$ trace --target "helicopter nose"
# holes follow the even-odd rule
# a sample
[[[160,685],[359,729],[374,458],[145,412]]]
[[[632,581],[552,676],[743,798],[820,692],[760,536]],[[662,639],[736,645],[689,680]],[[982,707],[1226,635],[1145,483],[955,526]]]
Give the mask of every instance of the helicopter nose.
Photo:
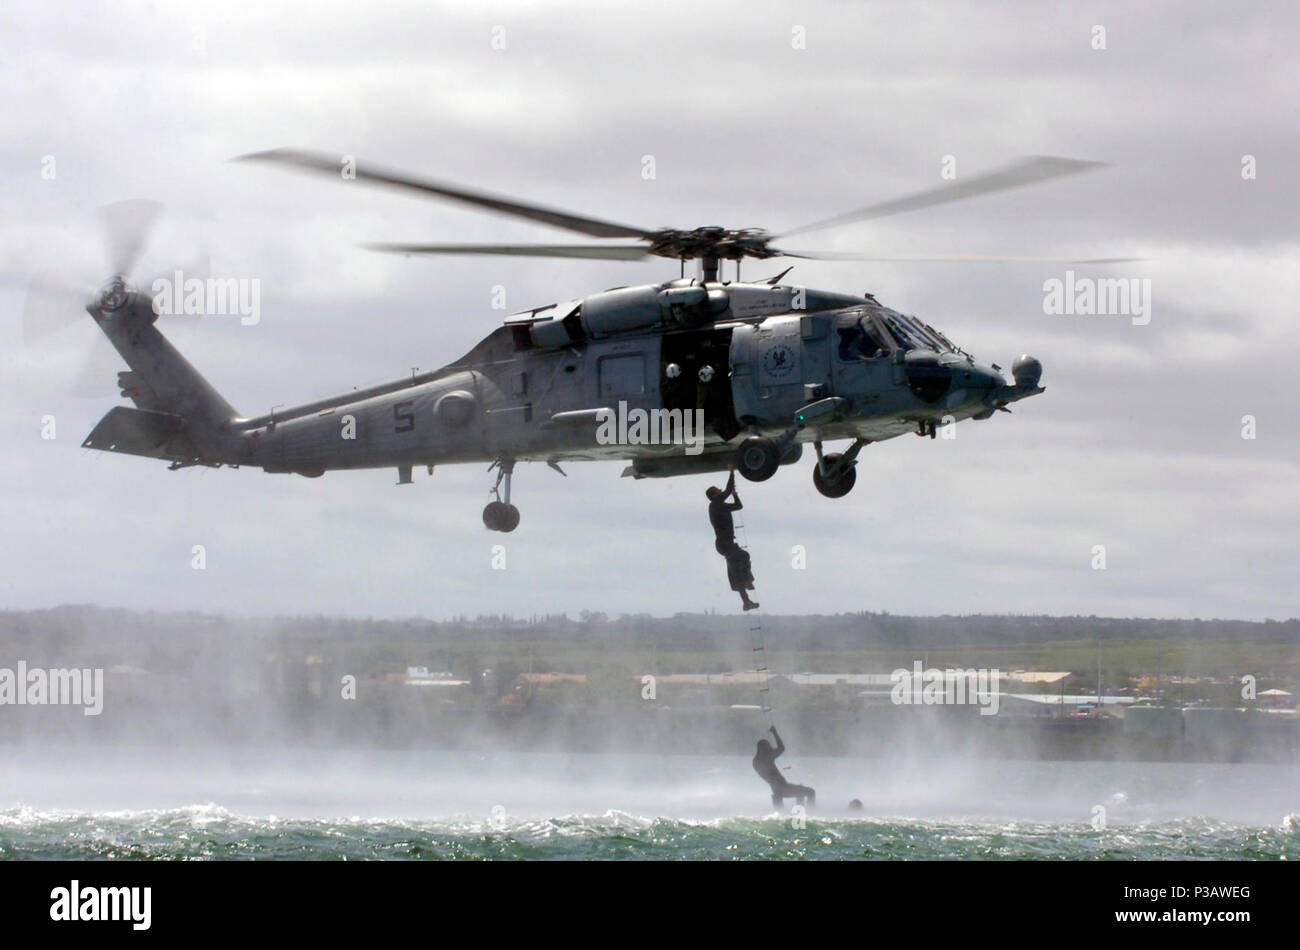
[[[949,408],[954,408],[971,400],[983,400],[989,391],[1002,389],[1006,384],[1002,375],[991,367],[964,360],[936,358],[927,353],[907,360],[907,374],[910,387],[916,396],[928,403],[940,403]]]
[[[966,378],[964,384],[967,389],[1000,389],[1006,385],[1005,378],[996,370],[991,367],[973,363],[962,372]]]
[[[950,391],[943,402],[946,408],[955,409],[965,406],[982,405],[1005,387],[1005,380],[1000,373],[989,366],[977,364],[972,361],[963,365],[954,365],[950,369],[953,379]]]

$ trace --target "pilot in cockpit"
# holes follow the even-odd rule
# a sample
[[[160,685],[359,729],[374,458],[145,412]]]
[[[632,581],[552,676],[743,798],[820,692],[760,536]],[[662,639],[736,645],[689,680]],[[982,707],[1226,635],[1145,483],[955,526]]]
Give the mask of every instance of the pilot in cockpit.
[[[839,357],[842,361],[865,360],[872,359],[885,355],[887,350],[870,325],[862,318],[849,325],[838,329],[840,339],[839,348]]]

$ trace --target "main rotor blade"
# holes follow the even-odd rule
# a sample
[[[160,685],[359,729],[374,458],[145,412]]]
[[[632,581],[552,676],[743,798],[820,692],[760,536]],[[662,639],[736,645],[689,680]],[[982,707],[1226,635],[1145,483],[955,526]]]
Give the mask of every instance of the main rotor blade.
[[[586,217],[471,190],[392,169],[358,162],[355,168],[356,179],[376,184],[444,198],[596,237],[642,237],[649,233],[646,229]],[[297,149],[282,148],[238,156],[237,160],[269,162],[308,169],[341,179],[342,164],[339,156]]]
[[[114,203],[98,209],[106,237],[110,261],[114,275],[129,275],[163,207],[157,202],[140,199],[133,199]]]
[[[1124,257],[1083,259],[1060,257],[981,255],[959,255],[928,257],[880,257],[854,253],[824,252],[797,252],[774,249],[780,256],[803,259],[839,261],[886,262],[960,262],[964,263],[1007,262],[1057,263],[1074,264],[1105,264],[1138,262],[1150,260],[1146,258],[1128,258]]]
[[[609,260],[638,260],[649,256],[649,250],[639,246],[559,245],[527,244],[523,245],[497,244],[429,244],[369,243],[362,246],[372,250],[405,254],[460,254],[528,256]]]
[[[905,197],[863,208],[784,232],[784,236],[901,213],[1025,186],[1100,167],[1104,163],[1049,156],[1033,156],[1019,161],[1005,168],[916,193]]]

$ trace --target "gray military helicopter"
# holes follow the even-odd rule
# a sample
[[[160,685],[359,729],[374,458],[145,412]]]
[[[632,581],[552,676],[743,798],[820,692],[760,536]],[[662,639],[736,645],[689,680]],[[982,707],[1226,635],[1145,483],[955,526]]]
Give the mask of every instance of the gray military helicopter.
[[[171,468],[246,466],[316,478],[333,469],[396,467],[400,484],[410,483],[415,466],[487,462],[498,474],[482,519],[489,530],[512,532],[521,518],[511,499],[511,477],[519,461],[627,460],[632,478],[667,477],[735,468],[750,481],[762,481],[800,458],[805,442],[816,450],[813,484],[825,497],[844,497],[854,486],[859,453],[867,445],[911,432],[934,438],[938,425],[988,417],[1012,403],[1043,392],[1040,362],[1026,354],[1013,362],[1009,384],[997,365],[979,363],[934,327],[864,297],[781,283],[791,268],[758,283],[738,280],[742,258],[896,259],[789,251],[772,245],[776,236],[757,228],[648,229],[603,221],[462,188],[359,162],[351,170],[355,180],[466,204],[620,243],[552,245],[378,244],[374,249],[405,254],[493,254],[619,260],[665,257],[681,261],[679,279],[617,288],[513,314],[460,359],[439,369],[255,417],[241,416],[157,330],[154,301],[127,283],[126,274],[144,239],[143,228],[119,234],[116,273],[87,309],[131,369],[118,375],[121,393],[136,405],[111,409],[83,442],[84,447],[168,460]],[[1035,156],[1002,169],[798,228],[781,237],[1011,189],[1094,168],[1097,163]],[[339,156],[280,148],[241,157],[342,179]],[[737,280],[720,280],[720,262],[735,261]],[[1061,260],[1052,258],[929,258],[933,260]],[[698,277],[685,277],[685,262],[700,261]],[[849,440],[841,451],[823,451],[824,443]]]

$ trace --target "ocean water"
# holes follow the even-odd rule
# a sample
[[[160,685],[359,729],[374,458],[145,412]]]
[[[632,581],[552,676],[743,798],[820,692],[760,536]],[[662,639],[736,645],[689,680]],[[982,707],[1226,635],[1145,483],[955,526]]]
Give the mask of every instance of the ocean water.
[[[338,860],[623,859],[783,859],[810,860],[915,859],[1295,859],[1300,856],[1300,768],[1247,764],[1018,762],[953,760],[798,759],[787,774],[818,789],[818,803],[803,815],[774,809],[746,757],[639,756],[292,749],[161,753],[142,749],[9,749],[0,750],[0,859],[315,859]],[[848,810],[851,797],[863,801],[862,812]]]

